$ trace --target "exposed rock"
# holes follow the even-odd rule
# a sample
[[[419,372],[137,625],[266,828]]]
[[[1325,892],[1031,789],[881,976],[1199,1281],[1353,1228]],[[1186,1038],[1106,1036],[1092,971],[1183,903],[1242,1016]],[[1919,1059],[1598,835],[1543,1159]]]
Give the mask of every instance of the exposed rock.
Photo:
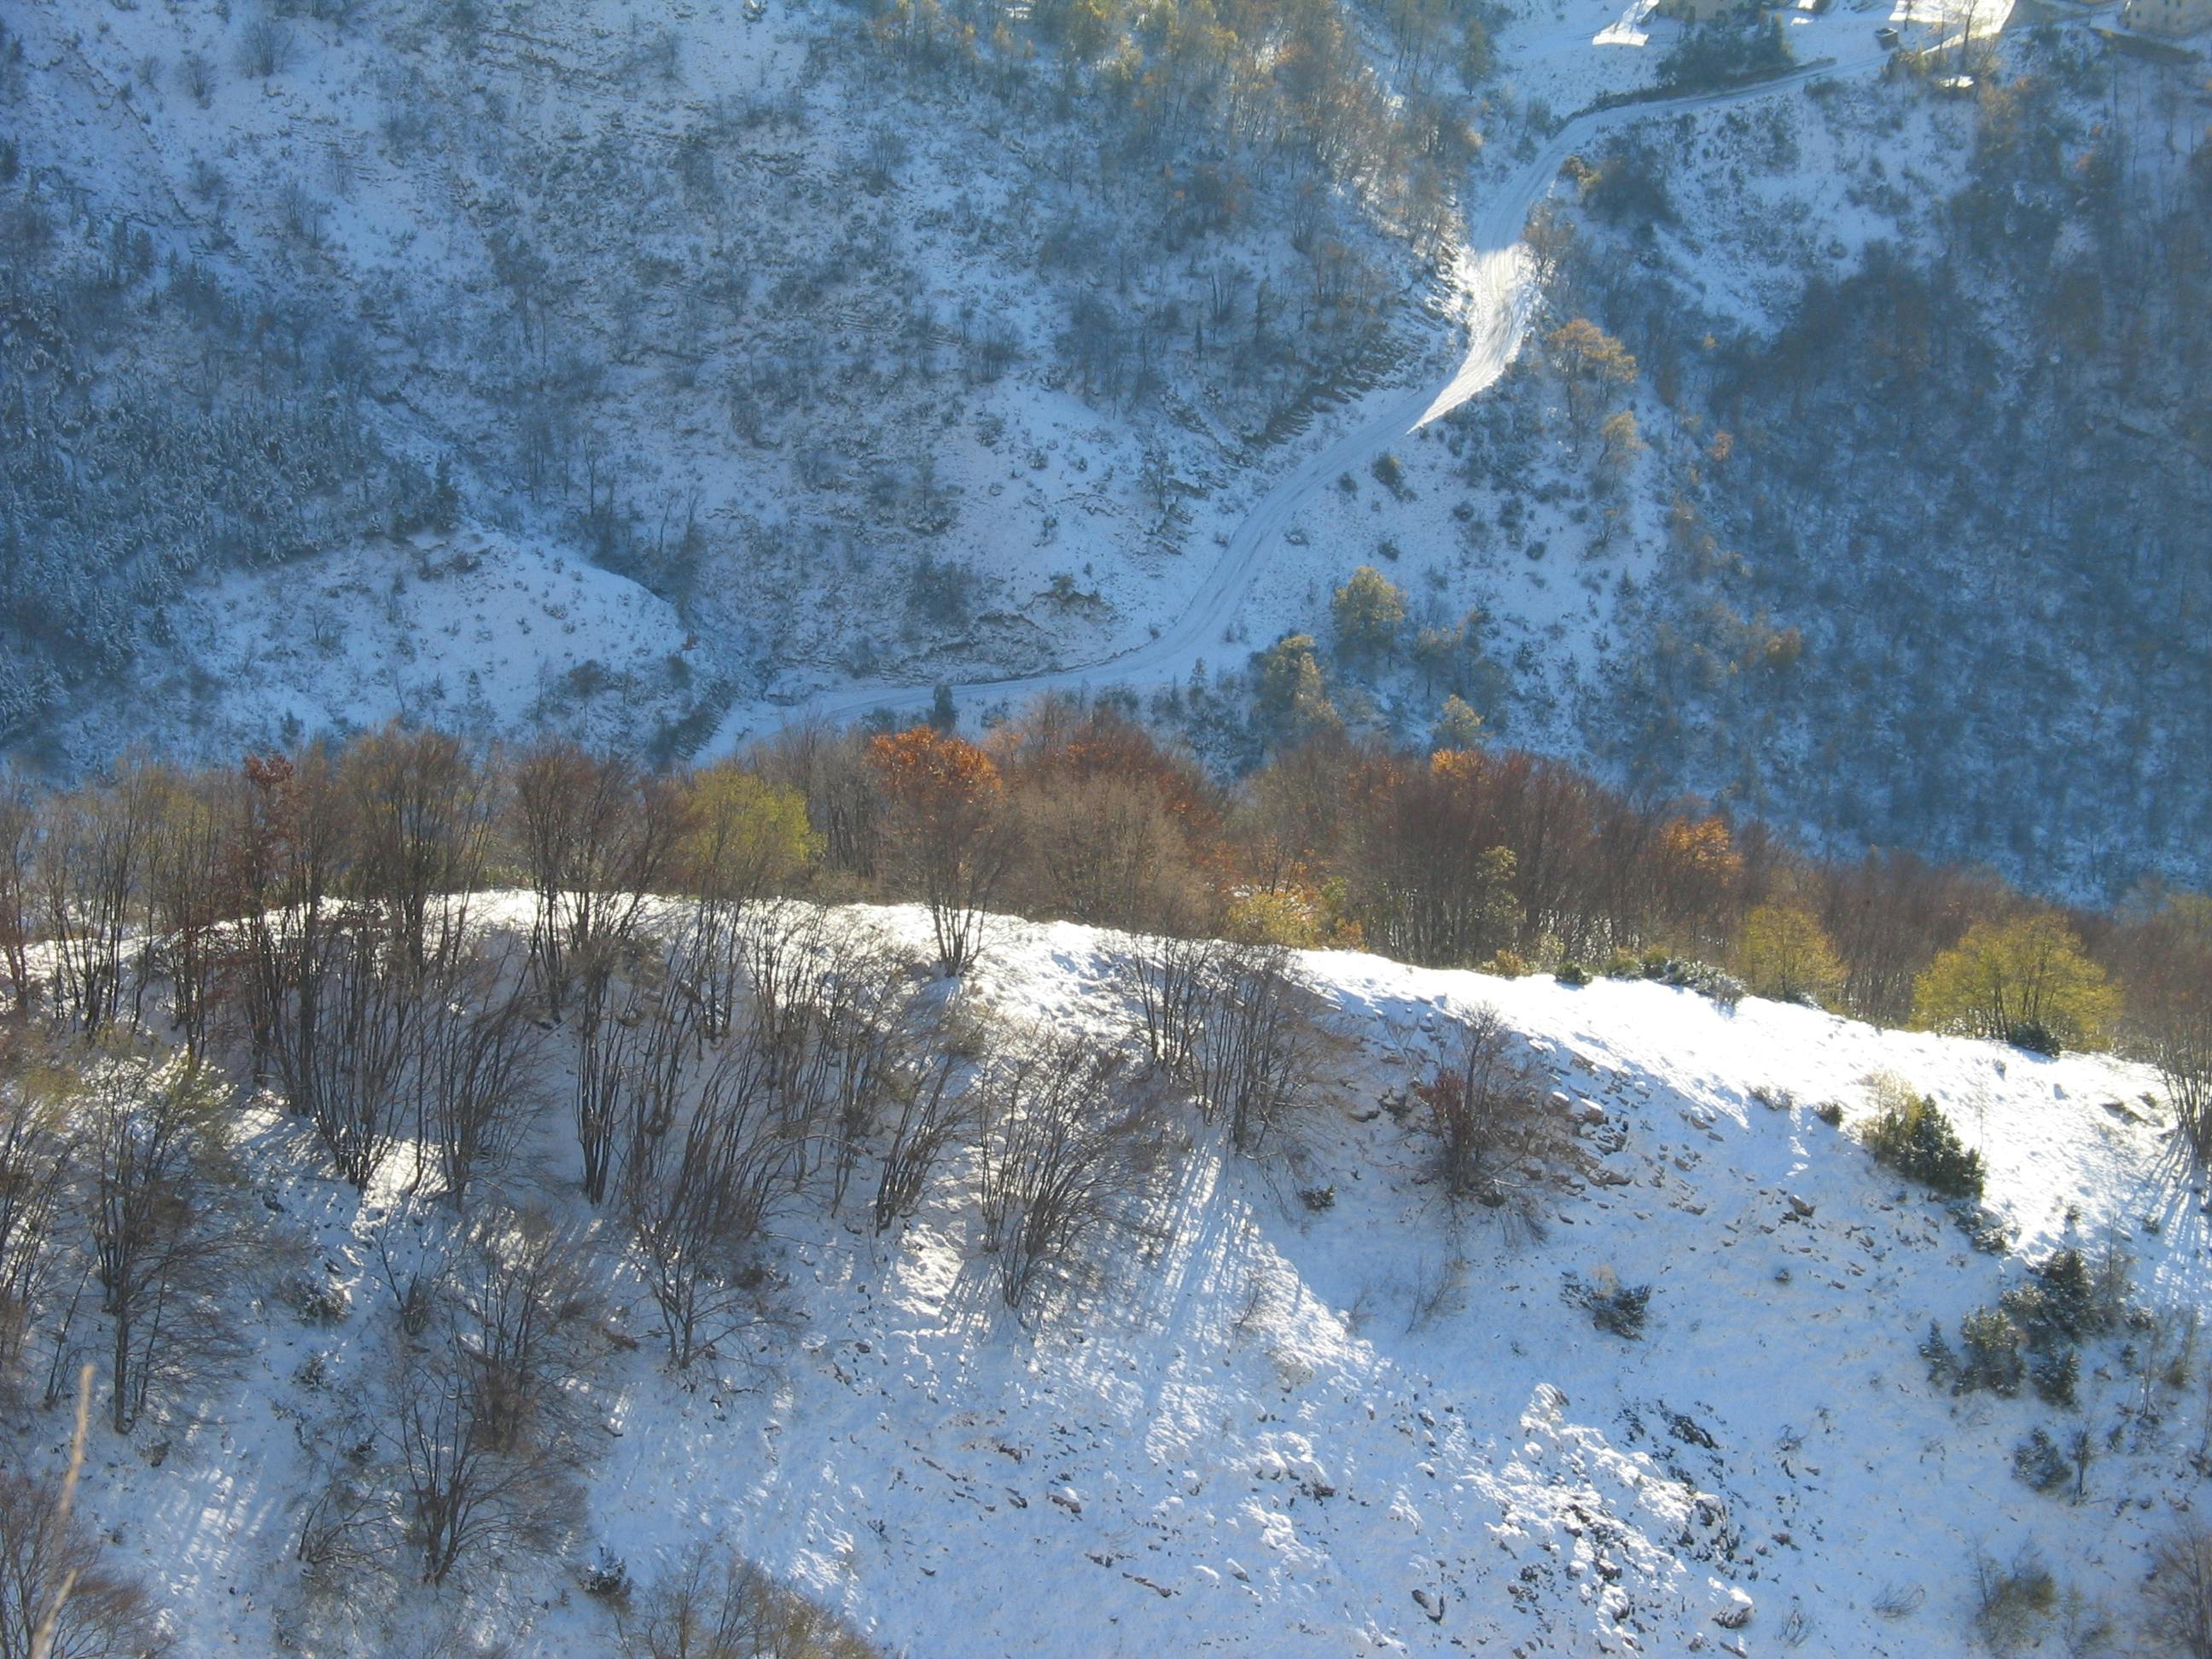
[[[1713,1624],[1723,1629],[1733,1631],[1743,1628],[1753,1619],[1754,1605],[1751,1598],[1741,1588],[1726,1587],[1724,1596],[1711,1615]]]

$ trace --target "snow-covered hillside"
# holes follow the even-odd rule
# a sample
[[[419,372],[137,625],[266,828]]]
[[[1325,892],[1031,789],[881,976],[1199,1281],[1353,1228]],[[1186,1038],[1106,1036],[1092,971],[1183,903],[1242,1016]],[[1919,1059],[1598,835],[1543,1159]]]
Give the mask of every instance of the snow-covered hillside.
[[[1623,30],[1608,0],[1501,11],[1495,82],[1435,91],[1451,130],[1489,143],[1447,179],[1437,227],[1414,234],[1388,167],[1355,181],[1235,131],[1163,138],[1158,167],[1091,155],[1103,111],[1032,83],[1018,44],[895,51],[860,11],[827,5],[497,7],[26,6],[7,29],[9,107],[25,253],[60,271],[64,313],[131,292],[161,324],[104,324],[70,378],[92,408],[134,396],[219,407],[252,390],[312,400],[395,475],[360,500],[287,477],[317,512],[299,544],[242,555],[224,538],[85,629],[101,655],[223,684],[191,726],[204,751],[425,709],[424,686],[485,665],[419,629],[420,672],[370,672],[342,698],[295,672],[234,672],[255,627],[226,628],[235,562],[326,596],[358,659],[385,655],[383,596],[414,557],[407,533],[386,533],[440,462],[451,463],[467,526],[544,559],[588,559],[649,587],[697,638],[696,682],[661,684],[662,648],[618,619],[578,631],[577,651],[631,684],[638,725],[696,738],[716,712],[757,732],[803,706],[844,712],[885,689],[1039,678],[1181,680],[1198,657],[1220,661],[1228,610],[1262,578],[1269,629],[1361,550],[1282,544],[1281,486],[1311,489],[1376,450],[1487,382],[1515,347],[1526,301],[1492,268],[1581,127],[1560,124],[1603,95],[1646,88],[1673,23]],[[76,640],[0,719],[46,712],[54,759],[80,768],[144,737]],[[1792,21],[1800,58],[1858,76],[1879,61],[1866,18],[1807,15]],[[492,692],[471,713],[489,730],[606,720]],[[1401,54],[1366,38],[1381,94],[1403,97]],[[133,534],[190,540],[167,521]],[[1219,207],[1196,205],[1218,172]]]
[[[71,382],[94,406],[123,396],[121,374],[145,362],[192,369],[179,401],[237,398],[239,362],[276,337],[356,431],[424,471],[448,461],[471,528],[641,579],[701,637],[699,684],[649,699],[655,719],[744,695],[784,701],[887,669],[908,680],[1044,666],[1174,613],[1208,567],[1182,504],[1212,498],[1325,399],[1443,350],[1420,303],[1430,277],[1393,210],[1395,173],[1352,188],[1289,144],[1262,170],[1195,90],[1157,119],[1077,95],[1012,13],[1000,29],[945,18],[941,39],[905,38],[872,8],[819,4],[732,7],[624,3],[574,6],[26,5],[4,25],[11,205],[42,228],[19,239],[28,264],[137,290],[169,323],[115,329]],[[354,510],[282,555],[331,588],[367,565],[373,595],[409,560],[373,512]],[[200,573],[148,655],[220,675],[222,644],[203,653],[195,608],[222,604],[221,569]],[[351,708],[280,680],[254,699],[267,722],[351,720]],[[60,742],[80,765],[125,746],[112,708],[94,708]],[[659,658],[616,624],[586,643],[613,675],[649,673]],[[253,349],[179,299],[179,270],[226,296]],[[113,234],[143,258],[119,271],[85,255]],[[450,682],[477,662],[421,641]],[[1357,44],[1338,75],[1372,82]],[[374,602],[340,612],[374,630]],[[81,713],[46,689],[39,706]]]
[[[2147,1550],[2193,1502],[2206,1399],[2189,1310],[2206,1294],[2205,1208],[2132,1066],[1866,1027],[1810,1010],[1750,1000],[1727,1010],[1686,989],[1414,969],[1356,953],[1306,953],[1294,970],[1318,997],[1326,1044],[1306,1107],[1252,1158],[1189,1118],[1111,1239],[1019,1322],[976,1246],[975,1170],[962,1155],[939,1170],[913,1220],[878,1238],[860,1218],[796,1218],[775,1245],[771,1322],[684,1376],[661,1361],[641,1285],[605,1239],[622,1357],[586,1400],[589,1517],[554,1563],[480,1561],[435,1594],[409,1586],[310,1596],[292,1552],[320,1470],[368,1430],[351,1417],[399,1340],[385,1277],[428,1215],[387,1178],[362,1199],[326,1177],[304,1123],[255,1108],[238,1152],[242,1174],[347,1311],[313,1326],[242,1283],[235,1300],[251,1354],[184,1425],[94,1440],[82,1506],[165,1607],[187,1653],[488,1650],[549,1654],[611,1651],[617,1615],[579,1588],[574,1565],[617,1555],[641,1585],[668,1571],[695,1540],[720,1537],[847,1615],[889,1650],[918,1656],[1429,1653],[1941,1655],[1972,1649],[1977,1558],[2011,1568],[2037,1551],[2057,1579],[2052,1632],[2071,1589],[2130,1632]],[[1482,1004],[1500,1011],[1572,1141],[1574,1176],[1543,1196],[1540,1229],[1443,1200],[1415,1084],[1431,1075],[1452,1021]],[[1918,1345],[2026,1280],[2027,1263],[2070,1244],[2133,1258],[2135,1310],[2122,1331],[2084,1347],[2075,1409],[1935,1386]],[[959,992],[971,1015],[1139,1048],[1117,934],[1003,921]],[[2011,1250],[1980,1249],[1939,1202],[1873,1162],[1856,1139],[1877,1073],[1932,1095],[1989,1163],[1988,1209]],[[2093,1437],[2081,1501],[2033,1491],[2012,1473],[2014,1449],[2038,1425]],[[580,1216],[564,1109],[555,1106],[507,1189]],[[1588,1297],[1650,1286],[1640,1338],[1596,1328]],[[923,912],[840,913],[926,950]],[[54,1413],[31,1419],[53,1453],[66,1424]]]
[[[32,393],[9,406],[0,627],[0,741],[56,775],[92,770],[135,743],[223,756],[399,716],[489,738],[555,728],[665,758],[722,752],[798,720],[922,712],[944,683],[971,720],[1050,690],[1133,690],[1175,707],[1203,670],[1212,702],[1185,736],[1224,769],[1263,747],[1237,669],[1281,634],[1328,635],[1330,593],[1362,562],[1408,589],[1403,653],[1345,668],[1346,719],[1419,738],[1457,694],[1507,738],[1656,788],[1698,791],[1840,849],[1869,843],[1997,865],[2029,884],[2109,898],[2146,873],[2194,881],[2204,811],[2195,726],[2160,714],[2198,697],[2203,462],[2196,254],[2142,206],[2186,225],[2206,173],[2201,68],[2107,43],[2075,9],[2032,31],[1991,0],[1873,0],[1771,20],[1793,62],[1749,84],[1663,69],[1689,36],[1643,0],[1216,9],[1226,32],[1175,32],[1156,8],[1109,6],[1121,45],[1072,46],[1064,7],[593,1],[573,6],[35,3],[0,21],[0,239],[12,270],[0,367]],[[1633,416],[1622,445],[1568,431],[1539,340],[1577,318],[1620,336],[1641,367],[1596,415]],[[1479,611],[1489,672],[1449,685],[1406,658]],[[2021,706],[2068,761],[2026,789],[2008,737]],[[1960,301],[1927,299],[1970,220],[1989,244]],[[2141,523],[2094,492],[2140,479]],[[2130,364],[2170,343],[2178,374],[2145,378]],[[1309,98],[1294,62],[1326,62],[1329,98]],[[1556,213],[1540,257],[1522,239],[1537,204]],[[2126,299],[2153,249],[2177,274]],[[2082,405],[2046,422],[2048,370]],[[1865,374],[1893,359],[1914,399]]]

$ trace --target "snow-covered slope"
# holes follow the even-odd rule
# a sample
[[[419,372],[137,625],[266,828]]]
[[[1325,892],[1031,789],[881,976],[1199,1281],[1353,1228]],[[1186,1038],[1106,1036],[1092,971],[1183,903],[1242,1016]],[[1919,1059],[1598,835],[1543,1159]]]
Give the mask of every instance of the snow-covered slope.
[[[1975,1551],[2004,1562],[2033,1543],[2063,1584],[2125,1609],[2147,1546],[2190,1501],[2203,1395],[2134,1376],[2114,1344],[2084,1352],[2080,1413],[1932,1387],[1917,1343],[2022,1279],[2024,1261],[2065,1241],[2127,1240],[2146,1314],[2195,1306],[2205,1292],[2203,1207],[2142,1100],[2148,1076],[2118,1063],[1870,1029],[1809,1010],[1747,1000],[1731,1012],[1682,989],[1419,970],[1359,954],[1309,953],[1297,967],[1325,1004],[1329,1044],[1309,1115],[1266,1159],[1239,1158],[1205,1138],[1156,1172],[1140,1220],[1028,1331],[1005,1312],[974,1233],[971,1173],[956,1164],[902,1233],[806,1218],[779,1246],[787,1322],[680,1380],[658,1362],[638,1285],[616,1274],[641,1345],[591,1406],[604,1431],[574,1560],[603,1546],[647,1581],[696,1540],[721,1535],[852,1618],[890,1650],[924,1655],[1808,1652],[1912,1656],[1968,1651]],[[316,1241],[353,1305],[335,1330],[251,1312],[252,1361],[162,1452],[100,1437],[82,1502],[123,1559],[151,1577],[190,1653],[403,1650],[446,1619],[530,1655],[609,1651],[615,1624],[558,1564],[476,1574],[474,1589],[370,1602],[349,1632],[307,1604],[291,1551],[311,1462],[344,1442],[333,1401],[385,1364],[393,1317],[374,1272],[375,1239],[406,1213],[390,1190],[362,1202],[323,1176],[301,1125],[266,1114],[241,1149],[251,1180]],[[1574,1122],[1591,1175],[1556,1195],[1540,1239],[1446,1206],[1426,1180],[1429,1143],[1405,1096],[1452,1015],[1486,1002],[1503,1012]],[[1006,921],[963,993],[1001,1018],[1132,1043],[1113,934]],[[1943,1208],[1874,1164],[1850,1133],[1877,1071],[1932,1093],[1990,1162],[1990,1207],[2018,1232],[2014,1255],[1978,1253]],[[2035,1424],[2114,1432],[2077,1504],[2036,1493],[2010,1474],[2011,1449]],[[1610,1281],[1652,1288],[1642,1339],[1607,1334],[1564,1291]],[[556,1109],[538,1178],[572,1192]],[[925,915],[859,912],[919,944]]]
[[[1180,228],[1179,148],[1125,164],[1103,113],[1030,90],[1012,34],[988,76],[970,46],[920,69],[847,5],[698,6],[679,0],[565,6],[80,6],[36,0],[0,25],[0,93],[10,107],[8,198],[41,207],[50,266],[72,274],[111,234],[143,238],[149,294],[181,262],[248,313],[283,315],[291,358],[347,363],[345,428],[422,469],[449,462],[469,529],[644,580],[699,636],[700,684],[656,698],[664,719],[740,692],[781,702],[897,665],[901,684],[1099,657],[1107,641],[1179,612],[1211,563],[1185,557],[1184,499],[1203,503],[1266,456],[1272,419],[1294,427],[1322,389],[1366,384],[1441,345],[1417,302],[1431,284],[1404,238],[1325,180],[1306,210],[1330,234],[1358,305],[1309,301],[1288,168],[1248,175],[1226,136],[1204,140],[1234,193],[1221,228]],[[195,392],[228,393],[231,362],[192,337],[130,330],[101,358],[196,365]],[[318,534],[325,565],[370,568],[372,600],[410,556],[365,512],[356,535]],[[201,611],[222,605],[227,566],[199,574],[150,655],[199,665]],[[1111,374],[1073,363],[1061,346],[1078,301],[1101,305]],[[73,763],[98,762],[137,735],[103,708],[65,734]],[[617,674],[655,665],[618,620],[581,640]],[[237,689],[274,724],[327,702],[283,684]],[[422,640],[424,658],[454,680],[473,655]],[[342,607],[343,623],[375,629],[374,603]],[[1142,313],[1145,390],[1129,386]],[[1247,349],[1255,306],[1274,342]],[[410,703],[387,687],[373,698],[384,714]]]
[[[349,548],[276,573],[232,572],[187,592],[173,607],[174,626],[203,645],[198,659],[92,699],[91,720],[113,721],[166,754],[240,753],[258,744],[371,727],[395,716],[484,738],[553,726],[631,750],[643,749],[690,683],[697,643],[668,604],[628,578],[502,532],[470,529],[449,537],[426,535],[387,548]]]

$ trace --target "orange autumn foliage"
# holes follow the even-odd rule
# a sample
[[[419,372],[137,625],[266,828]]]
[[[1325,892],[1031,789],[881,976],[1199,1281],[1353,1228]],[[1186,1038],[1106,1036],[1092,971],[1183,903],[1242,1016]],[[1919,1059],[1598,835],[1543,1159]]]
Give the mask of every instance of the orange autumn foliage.
[[[1004,786],[996,763],[978,746],[924,726],[872,738],[869,756],[895,805],[932,816],[988,805],[1001,794]]]

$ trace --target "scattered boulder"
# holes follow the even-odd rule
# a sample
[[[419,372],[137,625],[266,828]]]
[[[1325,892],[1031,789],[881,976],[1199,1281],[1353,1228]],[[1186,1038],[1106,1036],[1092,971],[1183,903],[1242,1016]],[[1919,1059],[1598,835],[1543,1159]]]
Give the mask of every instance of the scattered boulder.
[[[1754,1605],[1751,1597],[1739,1587],[1715,1585],[1721,1593],[1717,1605],[1711,1616],[1713,1623],[1723,1629],[1732,1631],[1741,1629],[1748,1624],[1753,1615]]]

